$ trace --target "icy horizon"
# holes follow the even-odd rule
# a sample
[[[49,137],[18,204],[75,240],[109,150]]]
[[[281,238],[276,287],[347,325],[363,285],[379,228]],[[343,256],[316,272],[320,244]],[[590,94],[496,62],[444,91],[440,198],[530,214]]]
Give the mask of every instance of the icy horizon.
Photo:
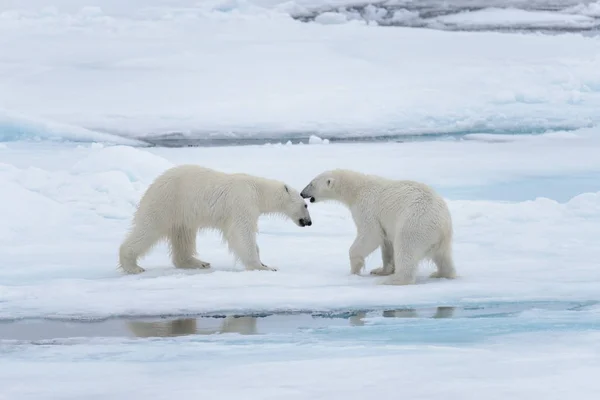
[[[138,138],[151,143],[165,143],[171,139],[204,141],[306,140],[311,134],[330,139],[397,139],[404,136],[539,132],[571,130],[598,125],[600,118],[599,38],[574,33],[536,34],[486,32],[448,32],[438,29],[382,26],[365,20],[339,20],[327,10],[321,20],[302,22],[292,17],[294,5],[314,9],[348,2],[212,1],[205,2],[154,0],[142,3],[101,0],[88,7],[71,0],[56,1],[52,7],[38,0],[0,2],[0,141],[51,140],[102,141],[129,144],[133,143],[119,138]],[[508,27],[506,21],[529,22],[530,17],[522,13],[538,13],[539,21],[579,23],[577,18],[592,18],[599,3],[555,2],[564,8],[552,11],[513,8],[541,7],[538,1],[526,7],[517,1],[501,11],[496,3],[487,8],[437,17],[478,30],[491,21]],[[430,8],[448,7],[432,0]],[[408,6],[413,3],[394,2],[393,7]],[[481,7],[481,3],[461,2],[471,7]]]

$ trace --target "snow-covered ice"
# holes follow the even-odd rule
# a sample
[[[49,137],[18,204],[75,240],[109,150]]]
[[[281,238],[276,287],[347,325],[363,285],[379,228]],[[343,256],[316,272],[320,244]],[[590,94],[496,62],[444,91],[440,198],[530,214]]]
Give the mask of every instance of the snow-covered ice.
[[[600,269],[593,267],[598,253],[594,240],[600,232],[600,192],[578,193],[564,203],[555,202],[540,186],[539,198],[516,202],[503,202],[451,196],[454,190],[519,180],[600,172],[598,129],[586,129],[565,135],[549,134],[501,143],[476,140],[310,146],[264,146],[172,149],[117,146],[83,146],[68,148],[41,143],[33,147],[26,145],[27,154],[15,143],[2,150],[0,181],[3,186],[0,266],[3,300],[0,304],[0,318],[63,317],[73,318],[257,310],[323,310],[368,307],[385,307],[402,304],[460,303],[464,301],[521,300],[595,300],[600,289]],[[275,218],[262,219],[259,240],[265,262],[281,269],[278,273],[240,272],[216,234],[205,234],[199,241],[199,252],[215,266],[211,273],[182,272],[172,268],[165,247],[160,247],[143,261],[149,272],[140,276],[121,276],[116,267],[116,250],[127,229],[136,203],[153,178],[169,167],[186,161],[226,171],[239,171],[281,179],[299,189],[326,168],[345,167],[392,177],[418,179],[432,184],[448,198],[456,226],[456,257],[461,278],[454,282],[425,279],[427,268],[421,271],[420,285],[401,289],[377,286],[378,278],[349,276],[347,253],[355,232],[348,210],[333,204],[311,205],[314,224],[310,229],[298,228],[291,222]],[[379,264],[379,255],[374,254],[368,263],[369,270]],[[545,157],[532,157],[532,147]]]
[[[308,144],[329,144],[329,140],[327,139],[323,139],[315,135],[312,135],[309,137]]]
[[[438,22],[449,25],[474,28],[475,27],[544,27],[559,28],[582,27],[600,27],[600,21],[590,16],[583,15],[563,14],[545,11],[531,11],[512,9],[499,9],[489,8],[481,10],[456,14],[436,18]]]
[[[486,30],[498,26],[563,29],[592,29],[598,21],[598,1],[553,0],[550,12],[542,0],[445,1],[255,0],[94,0],[0,0],[0,400],[208,397],[260,399],[412,398],[427,399],[594,399],[598,398],[600,273],[597,239],[600,235],[600,41],[597,36],[568,33],[548,35],[487,32],[447,32],[443,29]],[[244,272],[213,232],[199,235],[198,253],[214,267],[207,271],[179,271],[171,265],[166,246],[158,245],[141,263],[148,272],[126,277],[117,270],[117,251],[139,199],[152,180],[171,165],[194,163],[229,172],[239,171],[283,180],[299,189],[325,169],[341,167],[398,178],[416,179],[433,185],[447,200],[455,223],[455,258],[460,278],[450,281],[427,278],[433,267],[424,263],[416,286],[384,287],[368,271],[381,265],[379,252],[373,253],[362,276],[350,276],[347,253],[356,232],[348,211],[338,204],[309,204],[314,225],[305,229],[276,217],[261,219],[258,239],[264,261],[280,270]],[[261,140],[269,145],[169,148],[146,146],[158,137]],[[336,138],[391,138],[405,142],[337,143]],[[186,337],[156,337],[155,330],[184,329]],[[196,326],[196,314],[227,315]],[[106,332],[89,323],[60,336],[81,319],[103,325]],[[261,318],[261,313],[310,312]],[[390,18],[403,27],[382,27]]]
[[[47,121],[7,112],[0,109],[0,142],[4,142],[24,140],[35,141],[56,141],[83,142],[87,143],[92,142],[102,142],[110,144],[122,144],[139,146],[145,144],[136,140],[109,134],[92,131],[81,127]]]
[[[132,136],[151,137],[174,133],[203,138],[225,137],[307,139],[312,133],[325,138],[437,133],[523,132],[585,127],[598,123],[600,102],[600,40],[576,34],[543,35],[455,32],[404,28],[388,29],[358,21],[337,25],[299,22],[273,4],[248,1],[208,2],[195,6],[195,2],[154,0],[137,9],[130,2],[102,1],[97,8],[83,7],[80,2],[61,0],[53,7],[43,7],[43,1],[9,2],[0,9],[0,105],[5,111],[0,114],[0,138],[4,141],[40,133],[17,130],[7,117],[16,114],[100,132]],[[506,19],[499,10],[483,11],[481,15]],[[562,13],[556,18],[593,18]]]
[[[23,318],[50,318],[58,321],[204,313],[387,309],[445,306],[487,307],[491,304],[515,304],[527,307],[515,316],[424,320],[418,311],[412,318],[369,318],[362,325],[313,328],[306,322],[299,331],[272,333],[272,328],[252,336],[238,335],[244,324],[221,335],[195,335],[176,338],[143,338],[148,327],[134,321],[122,325],[141,336],[81,338],[16,341],[0,337],[0,393],[5,399],[86,398],[122,399],[214,395],[252,398],[331,399],[342,395],[357,400],[368,394],[387,399],[396,398],[399,385],[407,396],[428,399],[454,397],[530,399],[534,395],[557,400],[576,391],[578,399],[595,399],[597,389],[593,378],[600,368],[597,357],[600,274],[596,239],[600,233],[600,191],[575,185],[569,200],[554,201],[555,189],[543,179],[565,182],[580,174],[600,175],[599,132],[597,128],[540,135],[470,135],[464,139],[394,143],[185,148],[143,148],[97,143],[11,142],[0,148],[0,314],[2,325]],[[377,285],[378,277],[348,275],[347,250],[355,233],[348,211],[335,204],[311,205],[314,224],[306,230],[278,218],[261,219],[259,241],[265,261],[280,268],[278,272],[243,272],[213,234],[201,234],[198,251],[213,264],[213,271],[178,271],[171,266],[165,246],[159,246],[142,263],[149,270],[140,276],[122,276],[116,268],[116,252],[137,201],[152,179],[173,164],[197,163],[226,171],[242,171],[282,179],[299,188],[324,168],[347,167],[398,178],[407,177],[432,183],[448,200],[456,226],[456,259],[461,278],[449,282],[425,278],[432,267],[423,266],[418,285],[400,288]],[[528,200],[513,182],[531,181]],[[536,301],[557,305],[559,311],[537,310]],[[488,186],[504,185],[504,202]],[[368,269],[379,266],[378,253],[368,259]],[[412,370],[410,375],[397,373],[399,364]]]

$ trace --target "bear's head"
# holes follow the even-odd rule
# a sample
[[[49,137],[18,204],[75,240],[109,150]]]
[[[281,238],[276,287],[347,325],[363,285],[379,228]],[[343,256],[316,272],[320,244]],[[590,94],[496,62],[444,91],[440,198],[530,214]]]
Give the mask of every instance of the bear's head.
[[[319,201],[333,200],[337,198],[337,194],[335,188],[335,180],[333,171],[328,171],[322,173],[314,178],[302,191],[300,195],[303,199],[309,198],[311,203]]]
[[[282,195],[282,212],[299,226],[303,227],[312,225],[311,217],[308,210],[308,207],[298,191],[284,184],[284,191]]]

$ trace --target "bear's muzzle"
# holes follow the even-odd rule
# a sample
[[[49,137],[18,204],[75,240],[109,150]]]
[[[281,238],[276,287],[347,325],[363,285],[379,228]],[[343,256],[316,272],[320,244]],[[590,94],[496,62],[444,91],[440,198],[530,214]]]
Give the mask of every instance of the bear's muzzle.
[[[300,218],[298,222],[301,227],[307,226],[311,226],[312,224],[312,223],[311,219],[307,218]]]
[[[306,199],[309,198],[311,203],[315,202],[315,198],[310,194],[310,189],[312,185],[313,184],[310,184],[304,188],[300,194],[302,198]]]

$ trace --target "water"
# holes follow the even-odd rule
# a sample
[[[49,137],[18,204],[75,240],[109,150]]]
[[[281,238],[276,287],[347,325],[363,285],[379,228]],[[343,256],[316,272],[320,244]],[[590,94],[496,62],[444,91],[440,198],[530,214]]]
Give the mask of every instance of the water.
[[[307,143],[313,134],[332,143],[398,143],[443,140],[460,140],[472,134],[521,135],[533,135],[551,132],[572,131],[577,130],[580,126],[557,125],[552,127],[542,127],[530,126],[511,129],[481,129],[463,130],[411,132],[399,129],[385,133],[377,132],[370,133],[362,131],[356,132],[347,136],[339,136],[339,132],[332,135],[309,131],[303,132],[294,131],[262,132],[258,131],[241,133],[231,132],[232,137],[213,137],[212,132],[193,132],[189,133],[175,132],[157,135],[144,135],[135,138],[147,145],[161,147],[203,147],[260,145],[291,142],[292,144]],[[118,136],[119,132],[107,132]]]
[[[565,176],[548,176],[524,178],[503,182],[484,185],[470,186],[451,188],[438,188],[441,194],[453,200],[468,200],[475,199],[479,200],[502,201],[519,202],[531,200],[541,197],[548,198],[563,203],[582,193],[592,193],[600,191],[600,172],[590,172]]]
[[[183,336],[209,336],[231,334],[235,336],[262,336],[265,341],[293,341],[301,339],[336,342],[342,340],[400,343],[449,343],[477,341],[495,335],[536,331],[555,331],[581,329],[600,330],[600,320],[589,317],[589,312],[596,313],[598,302],[521,302],[516,303],[496,303],[418,308],[407,307],[384,310],[342,311],[334,313],[278,313],[255,315],[231,315],[109,319],[101,321],[27,320],[5,321],[0,323],[0,340],[36,341],[88,337],[149,338],[161,338]]]

